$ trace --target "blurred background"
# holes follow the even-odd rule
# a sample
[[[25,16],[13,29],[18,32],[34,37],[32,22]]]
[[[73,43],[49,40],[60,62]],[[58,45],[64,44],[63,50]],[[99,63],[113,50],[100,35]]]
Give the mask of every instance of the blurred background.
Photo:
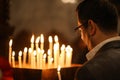
[[[31,32],[35,34],[36,35],[40,35],[41,33],[46,34],[53,32],[56,32],[64,35],[61,36],[63,36],[70,42],[72,42],[76,37],[74,30],[74,28],[77,24],[76,19],[76,13],[75,11],[77,2],[79,1],[75,0],[10,0],[10,24],[14,26],[15,26],[15,31],[14,35],[16,35],[20,33],[21,31],[26,30]]]

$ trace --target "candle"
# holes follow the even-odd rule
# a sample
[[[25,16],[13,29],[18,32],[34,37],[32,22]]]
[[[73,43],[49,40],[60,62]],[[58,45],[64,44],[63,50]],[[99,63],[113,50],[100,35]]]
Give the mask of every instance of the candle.
[[[46,54],[43,54],[43,68],[45,68],[46,60]]]
[[[61,66],[64,66],[65,60],[65,46],[64,43],[61,47],[60,61],[59,59],[59,61]]]
[[[18,60],[19,67],[22,67],[22,51],[19,51]]]
[[[50,61],[51,57],[50,54],[51,56],[50,49],[48,49],[48,65],[50,65]]]
[[[39,69],[40,65],[40,48],[38,48],[37,53],[37,66]]]
[[[40,46],[41,50],[44,50],[44,37],[42,33],[40,37],[41,45]]]
[[[10,39],[9,44],[9,62],[11,65],[11,61],[12,49],[12,45],[13,41],[14,40]]]
[[[32,61],[31,57],[32,53],[32,49],[30,48],[29,47],[28,54],[28,63],[31,64],[31,59]]]
[[[40,39],[40,37],[37,37],[36,42],[36,50],[38,50],[39,46],[38,44]]]
[[[57,66],[58,64],[58,57],[59,59],[58,54],[58,48],[57,44],[54,44],[54,66]]]
[[[12,54],[12,66],[15,67],[15,51],[13,51]]]
[[[49,47],[51,55],[50,55],[52,58],[52,53],[53,43],[52,36],[49,36]]]
[[[55,62],[55,66],[57,66],[59,61],[59,47],[58,36],[56,35],[54,36],[55,44],[54,42],[55,47],[54,45],[55,52],[54,53],[56,57],[56,59],[53,59],[57,62]],[[58,61],[56,61],[56,60],[57,60]]]
[[[60,66],[58,66],[57,71],[58,76],[58,80],[61,80],[60,68]]]
[[[36,66],[36,50],[34,50],[32,58],[33,62],[32,61],[33,67],[34,69]]]
[[[25,67],[26,62],[27,52],[27,47],[24,48],[23,57],[23,64]]]
[[[69,66],[71,65],[72,55],[72,49],[69,44],[66,48],[66,65]]]
[[[44,66],[43,65],[43,58],[44,50],[40,50],[40,67]]]
[[[33,52],[34,49],[34,35],[32,35],[31,42],[31,48]]]

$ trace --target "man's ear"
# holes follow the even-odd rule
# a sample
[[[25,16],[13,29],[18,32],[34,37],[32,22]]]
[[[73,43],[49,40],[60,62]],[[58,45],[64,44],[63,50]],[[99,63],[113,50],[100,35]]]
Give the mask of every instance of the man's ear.
[[[93,20],[88,20],[89,33],[91,36],[95,35],[96,31],[96,25]]]

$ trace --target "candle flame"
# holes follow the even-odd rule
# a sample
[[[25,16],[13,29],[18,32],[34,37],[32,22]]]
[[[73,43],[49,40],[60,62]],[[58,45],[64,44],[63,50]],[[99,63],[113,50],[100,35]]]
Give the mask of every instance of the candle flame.
[[[44,54],[43,56],[44,60],[46,58],[46,54]]]
[[[40,39],[41,37],[40,41],[41,39],[41,43],[44,43],[44,37],[42,33]]]
[[[65,45],[63,44],[62,43],[61,50],[65,50]]]
[[[29,53],[32,53],[32,49],[30,47],[29,49]]]
[[[49,42],[52,43],[52,36],[49,36]]]
[[[15,55],[15,51],[13,51],[12,54],[13,58]]]
[[[35,57],[37,53],[36,54],[36,50],[35,49],[33,53]]]
[[[25,47],[24,50],[25,53],[27,53],[27,47]]]
[[[36,44],[39,43],[40,37],[37,37],[36,42]]]
[[[58,36],[56,34],[54,37],[55,42],[58,42]]]
[[[22,51],[19,51],[19,55],[21,58],[22,54]]]
[[[52,54],[49,52],[51,52],[49,48],[48,51],[48,55]]]
[[[59,73],[61,69],[61,68],[59,64],[57,70]]]
[[[12,45],[13,41],[14,40],[10,39],[9,44],[10,48]]]
[[[34,35],[32,35],[31,39],[31,43],[34,43]]]

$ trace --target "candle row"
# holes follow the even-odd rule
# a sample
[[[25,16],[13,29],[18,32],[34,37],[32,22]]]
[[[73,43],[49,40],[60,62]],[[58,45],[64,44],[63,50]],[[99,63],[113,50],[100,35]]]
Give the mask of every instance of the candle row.
[[[21,51],[19,51],[18,56],[18,63],[19,67],[22,67],[26,65],[27,64],[31,65],[30,66],[35,68],[38,67],[38,68],[41,67],[45,66],[47,64],[48,66],[53,65],[56,67],[59,65],[62,66],[69,66],[71,65],[72,55],[72,51],[73,51],[70,45],[65,46],[63,43],[60,47],[58,37],[56,34],[54,37],[54,42],[53,44],[53,40],[52,36],[49,36],[48,41],[49,39],[49,47],[47,53],[44,51],[44,36],[42,33],[40,36],[36,38],[36,42],[35,40],[35,36],[33,34],[32,36],[30,42],[31,40],[30,48],[25,47],[23,52]],[[15,65],[15,54],[17,54],[13,51],[12,50],[12,42],[13,44],[12,38],[9,43],[9,63],[13,65],[14,67]],[[26,60],[27,59],[29,60]]]

